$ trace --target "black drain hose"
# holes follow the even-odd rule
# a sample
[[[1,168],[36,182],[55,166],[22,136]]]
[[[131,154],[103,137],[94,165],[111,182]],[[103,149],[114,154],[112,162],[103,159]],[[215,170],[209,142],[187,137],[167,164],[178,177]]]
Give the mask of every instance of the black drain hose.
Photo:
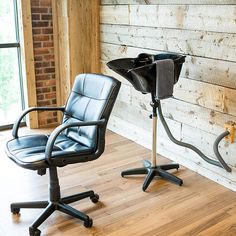
[[[232,171],[230,167],[226,164],[219,152],[219,144],[223,138],[227,137],[230,133],[229,131],[226,131],[224,132],[218,136],[214,143],[213,148],[215,154],[217,158],[227,172],[231,172]]]
[[[182,146],[190,149],[197,153],[202,159],[211,164],[225,169],[227,172],[231,172],[232,170],[225,162],[219,152],[219,148],[218,146],[221,140],[225,137],[229,135],[231,133],[228,131],[226,131],[219,136],[217,138],[213,146],[213,150],[218,160],[219,161],[213,160],[209,158],[197,148],[194,146],[188,143],[182,142],[176,139],[175,138],[172,134],[164,118],[161,107],[161,103],[159,101],[158,108],[158,112],[160,120],[167,134],[171,141],[180,146]]]

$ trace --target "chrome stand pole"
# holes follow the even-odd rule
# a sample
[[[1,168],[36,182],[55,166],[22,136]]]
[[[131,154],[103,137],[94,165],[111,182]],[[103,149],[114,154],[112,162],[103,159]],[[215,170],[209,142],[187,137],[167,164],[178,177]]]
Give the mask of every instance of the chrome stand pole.
[[[179,185],[180,185],[184,184],[182,180],[171,173],[167,172],[169,170],[173,169],[177,169],[178,171],[179,165],[177,164],[171,164],[157,165],[157,109],[160,104],[159,100],[156,101],[154,96],[152,93],[152,101],[150,104],[152,107],[152,115],[149,117],[153,119],[152,143],[151,162],[147,160],[144,160],[143,165],[144,163],[144,167],[131,169],[123,171],[122,171],[121,175],[122,177],[132,175],[144,174],[146,177],[144,181],[142,189],[145,191],[154,178],[156,176],[157,176],[170,181]]]
[[[156,157],[157,150],[156,145],[157,147],[157,117],[154,113],[152,118],[153,122],[153,125],[152,130],[153,128],[152,139],[152,152],[151,163],[151,167],[156,167],[157,165],[157,158],[156,160],[157,155]]]

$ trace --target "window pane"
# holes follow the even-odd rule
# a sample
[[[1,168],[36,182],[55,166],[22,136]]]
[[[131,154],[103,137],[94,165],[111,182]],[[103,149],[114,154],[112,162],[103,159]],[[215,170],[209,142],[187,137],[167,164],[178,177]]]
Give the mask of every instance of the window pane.
[[[0,39],[0,43],[11,43],[16,42],[16,33],[15,26],[14,7],[14,0],[0,0]]]
[[[22,109],[21,100],[19,76],[18,63],[17,48],[5,48],[0,50],[0,126],[8,124],[13,123],[19,113],[20,114]]]

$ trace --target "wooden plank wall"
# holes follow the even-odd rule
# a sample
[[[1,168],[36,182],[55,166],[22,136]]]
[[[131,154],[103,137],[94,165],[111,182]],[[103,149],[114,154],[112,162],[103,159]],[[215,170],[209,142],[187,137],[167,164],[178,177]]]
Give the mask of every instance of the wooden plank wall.
[[[186,62],[183,67],[180,80],[175,86],[174,97],[162,101],[164,114],[176,138],[194,144],[211,157],[215,159],[212,146],[214,141],[219,134],[224,131],[223,126],[226,121],[236,121],[236,5],[234,0],[169,0],[165,1],[155,0],[103,0],[101,4],[101,18],[100,22],[101,36],[101,64],[103,73],[112,75],[122,81],[122,87],[109,125],[110,129],[135,141],[147,147],[151,147],[151,122],[148,117],[151,111],[149,104],[151,95],[144,95],[134,90],[129,83],[106,67],[106,61],[122,57],[135,57],[142,52],[156,53],[165,52],[181,53],[186,55]],[[158,153],[163,155],[229,188],[236,190],[236,144],[221,143],[220,150],[227,163],[233,167],[233,173],[228,173],[222,169],[206,163],[191,151],[177,146],[169,141],[162,127],[158,123]]]

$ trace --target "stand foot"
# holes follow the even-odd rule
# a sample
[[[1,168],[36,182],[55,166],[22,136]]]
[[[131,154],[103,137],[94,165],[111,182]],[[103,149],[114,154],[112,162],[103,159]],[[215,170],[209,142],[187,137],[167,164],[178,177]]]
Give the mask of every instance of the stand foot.
[[[172,182],[180,186],[182,186],[183,182],[183,180],[170,173],[166,171],[161,168],[158,168],[158,175],[163,178]]]
[[[130,175],[146,174],[148,173],[148,171],[146,167],[144,167],[140,168],[130,169],[122,172],[121,175],[122,177]]]
[[[147,189],[153,179],[156,175],[155,171],[156,173],[155,169],[150,169],[149,173],[148,174],[145,179],[142,189],[144,191]]]
[[[180,186],[183,184],[183,180],[168,172],[167,171],[167,170],[176,169],[178,170],[179,168],[179,164],[167,164],[161,165],[154,167],[152,167],[150,162],[146,160],[144,162],[144,167],[127,170],[122,172],[121,175],[123,177],[130,175],[147,174],[142,189],[143,191],[147,191],[146,190],[155,176],[157,176],[172,182]]]

